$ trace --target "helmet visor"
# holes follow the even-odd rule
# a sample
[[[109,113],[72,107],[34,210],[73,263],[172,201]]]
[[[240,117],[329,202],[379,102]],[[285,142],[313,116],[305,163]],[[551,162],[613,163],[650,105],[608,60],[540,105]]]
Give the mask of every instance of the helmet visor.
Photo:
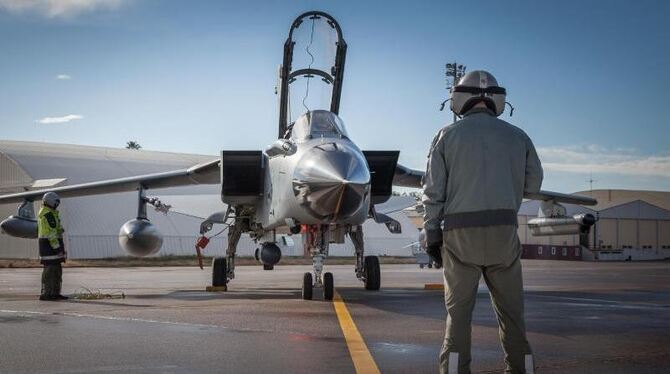
[[[505,88],[496,86],[484,88],[474,87],[460,86],[453,87],[454,92],[460,92],[474,94],[499,94],[506,95],[506,91]]]

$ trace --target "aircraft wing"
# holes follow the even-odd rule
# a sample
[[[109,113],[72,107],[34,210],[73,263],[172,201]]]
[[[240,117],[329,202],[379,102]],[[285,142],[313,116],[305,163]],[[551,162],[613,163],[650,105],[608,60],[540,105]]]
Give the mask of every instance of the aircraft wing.
[[[400,164],[397,164],[393,180],[393,186],[416,188],[422,188],[422,180],[426,172],[417,170],[411,169]]]
[[[41,189],[24,192],[5,195],[0,196],[0,203],[17,203],[26,200],[32,201],[41,198],[45,192],[56,192],[62,198],[122,192],[135,191],[141,186],[147,189],[151,189],[200,184],[220,184],[220,159],[216,159],[185,169],[114,179],[86,183],[47,189]]]
[[[537,192],[528,192],[524,193],[524,198],[535,200],[552,201],[559,203],[565,203],[583,205],[596,205],[597,201],[592,198],[581,196],[548,191],[541,190]],[[399,164],[396,167],[393,183],[394,186],[417,188],[422,188],[422,180],[426,172],[408,168]]]
[[[524,192],[524,198],[535,200],[552,201],[560,203],[576,204],[581,205],[587,205],[591,206],[597,204],[597,200],[592,198],[577,195],[567,194],[549,191],[541,190],[537,192]]]

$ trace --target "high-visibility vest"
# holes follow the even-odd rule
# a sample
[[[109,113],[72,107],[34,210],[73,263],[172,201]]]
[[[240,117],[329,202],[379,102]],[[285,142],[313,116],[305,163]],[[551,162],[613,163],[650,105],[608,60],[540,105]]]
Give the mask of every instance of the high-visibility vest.
[[[61,261],[65,258],[64,250],[63,235],[64,230],[61,223],[58,211],[47,206],[42,206],[38,214],[38,237],[40,257],[42,262]]]

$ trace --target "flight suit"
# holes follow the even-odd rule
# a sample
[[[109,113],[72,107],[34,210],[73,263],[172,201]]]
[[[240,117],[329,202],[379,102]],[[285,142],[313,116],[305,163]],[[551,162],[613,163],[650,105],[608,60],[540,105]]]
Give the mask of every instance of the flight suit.
[[[423,203],[425,208],[424,225],[428,243],[441,241],[445,284],[445,303],[448,313],[444,343],[440,355],[440,372],[445,373],[469,373],[471,358],[471,323],[480,277],[484,277],[498,321],[500,338],[505,354],[506,372],[519,373],[532,372],[532,356],[525,332],[522,278],[520,258],[522,250],[517,233],[517,213],[525,192],[539,192],[543,176],[542,168],[532,141],[522,130],[495,117],[493,112],[484,108],[475,108],[466,113],[463,119],[442,129],[435,137],[429,154],[424,187]]]
[[[40,261],[43,265],[41,298],[48,299],[55,299],[59,297],[61,293],[62,277],[62,264],[66,258],[63,236],[64,229],[61,224],[59,213],[56,209],[43,205],[38,214],[38,240]]]

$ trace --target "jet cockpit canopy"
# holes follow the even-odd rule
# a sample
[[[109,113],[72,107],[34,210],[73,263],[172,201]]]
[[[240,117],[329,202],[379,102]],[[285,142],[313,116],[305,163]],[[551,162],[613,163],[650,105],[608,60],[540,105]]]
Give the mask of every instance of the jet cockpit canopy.
[[[343,122],[337,115],[326,110],[314,110],[306,113],[299,117],[292,126],[291,131],[290,138],[295,141],[301,141],[318,138],[331,138],[335,137],[340,138],[344,137],[349,138]]]
[[[279,77],[276,92],[279,96],[279,131],[278,135],[280,139],[288,136],[287,131],[294,119],[305,111],[314,112],[318,109],[328,109],[329,113],[339,114],[339,110],[343,79],[347,45],[343,38],[340,26],[332,16],[320,11],[311,11],[302,14],[295,19],[290,28],[288,37],[284,45],[284,58],[279,70]]]

